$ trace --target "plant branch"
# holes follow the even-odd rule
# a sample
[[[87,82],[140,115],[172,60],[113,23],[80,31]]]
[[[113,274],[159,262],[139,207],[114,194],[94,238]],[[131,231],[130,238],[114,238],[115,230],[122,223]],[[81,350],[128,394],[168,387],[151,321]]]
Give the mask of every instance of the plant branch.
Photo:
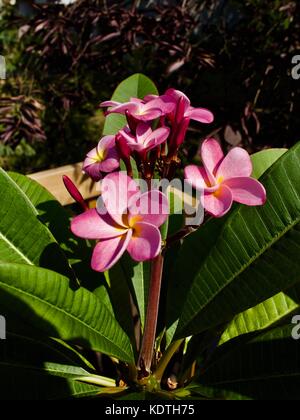
[[[149,376],[151,372],[151,368],[154,352],[157,325],[159,306],[161,287],[164,259],[163,255],[161,254],[152,261],[151,274],[151,279],[146,319],[145,327],[140,354],[138,362],[138,369],[142,374],[143,377]]]
[[[156,370],[154,374],[155,378],[160,382],[166,369],[172,358],[177,351],[181,345],[183,343],[184,339],[180,339],[170,344],[166,351],[159,362]]]
[[[168,248],[174,244],[175,243],[182,240],[200,228],[198,227],[196,228],[191,226],[187,226],[185,227],[173,235],[168,238],[167,237],[166,246]]]

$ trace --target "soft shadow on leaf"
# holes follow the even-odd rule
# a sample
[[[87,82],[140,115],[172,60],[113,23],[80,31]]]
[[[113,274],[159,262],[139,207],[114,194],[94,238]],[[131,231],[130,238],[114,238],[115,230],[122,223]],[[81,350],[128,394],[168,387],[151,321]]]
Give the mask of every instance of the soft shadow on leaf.
[[[277,400],[299,400],[300,374],[300,341],[292,339],[292,330],[295,326],[287,325],[264,333],[258,336],[254,334],[235,339],[221,347],[217,350],[209,364],[198,378],[200,392],[209,397],[232,399]]]
[[[56,330],[43,319],[35,314],[28,306],[5,291],[1,290],[1,313],[7,320],[7,339],[1,341],[0,350],[0,384],[1,400],[58,400],[91,396],[96,395],[100,389],[90,385],[82,384],[74,380],[75,375],[87,367],[76,353],[62,344],[44,336],[43,331],[47,330],[53,336],[58,336]],[[32,319],[34,324],[37,328],[32,327]]]

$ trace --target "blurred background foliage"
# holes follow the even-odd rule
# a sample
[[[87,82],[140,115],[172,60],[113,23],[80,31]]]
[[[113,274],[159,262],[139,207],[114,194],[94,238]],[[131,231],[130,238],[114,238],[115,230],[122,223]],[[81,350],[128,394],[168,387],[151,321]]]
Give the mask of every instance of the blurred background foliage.
[[[8,0],[2,0],[0,15],[0,54],[5,56],[7,64],[7,79],[0,82],[0,165],[8,169],[30,172],[80,161],[100,137],[103,124],[103,113],[97,108],[100,102],[109,98],[118,83],[133,73],[141,72],[153,79],[161,91],[172,85],[190,95],[193,105],[207,107],[216,114],[214,126],[192,126],[183,154],[183,160],[195,158],[200,140],[210,135],[216,135],[227,148],[241,144],[253,153],[266,147],[288,147],[300,140],[300,119],[299,104],[300,82],[291,78],[292,58],[300,49],[300,33],[299,2],[284,0],[203,0],[163,1],[78,0],[66,5],[53,1],[18,0],[13,4]]]

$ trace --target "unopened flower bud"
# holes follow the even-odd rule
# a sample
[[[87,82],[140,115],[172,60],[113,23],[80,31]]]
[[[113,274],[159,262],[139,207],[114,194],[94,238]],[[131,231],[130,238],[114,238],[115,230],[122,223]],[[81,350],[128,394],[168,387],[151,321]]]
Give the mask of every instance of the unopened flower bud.
[[[84,211],[88,210],[89,208],[87,204],[84,200],[83,197],[78,189],[69,177],[64,175],[63,177],[63,181],[66,188],[73,199],[81,206]]]

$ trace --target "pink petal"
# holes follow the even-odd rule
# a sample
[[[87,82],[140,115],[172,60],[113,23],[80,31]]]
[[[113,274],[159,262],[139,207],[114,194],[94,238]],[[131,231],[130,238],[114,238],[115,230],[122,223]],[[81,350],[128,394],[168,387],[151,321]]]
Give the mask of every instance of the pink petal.
[[[159,109],[161,112],[161,114],[166,114],[170,113],[174,111],[176,104],[175,106],[174,100],[167,95],[162,95],[146,103],[144,107],[143,108],[146,112],[146,110],[155,109]]]
[[[138,103],[139,104],[143,104],[145,103],[142,99],[133,97],[131,97],[130,100],[130,102]]]
[[[131,239],[132,235],[132,231],[130,229],[127,233],[120,237],[116,238],[108,239],[100,241],[96,246],[93,253],[91,265],[93,270],[97,271],[102,272],[109,270],[113,265],[115,265],[122,256],[126,250]]]
[[[169,215],[169,205],[167,197],[164,194],[157,190],[153,190],[145,193],[130,206],[129,211],[129,224],[133,223],[134,221],[139,222],[148,223],[159,227],[164,224],[167,219]]]
[[[122,235],[125,232],[118,226],[116,224],[108,214],[100,216],[96,210],[97,209],[90,209],[84,213],[74,218],[71,223],[71,230],[73,234],[81,238],[94,240],[101,239],[114,238]]]
[[[195,120],[202,123],[212,123],[214,120],[214,116],[209,110],[202,108],[196,108],[190,107],[186,113],[185,112],[185,116],[193,120]]]
[[[146,95],[144,98],[145,103],[146,103],[153,100],[158,98],[160,96],[156,95],[148,94],[150,95]]]
[[[88,164],[89,165],[93,163],[97,162],[98,158],[98,151],[96,146],[95,148],[94,148],[86,155],[86,159]]]
[[[230,179],[236,177],[250,177],[252,173],[253,169],[251,159],[247,151],[239,147],[236,147],[229,152],[220,165],[218,169],[216,177],[218,178],[221,177],[225,179],[225,180]]]
[[[131,150],[126,139],[119,133],[116,137],[116,149],[118,156],[119,161],[121,159],[125,161],[126,163],[130,158],[131,154]]]
[[[178,148],[184,143],[189,125],[190,123],[190,118],[187,118],[185,117],[180,120],[180,123],[178,127],[178,132],[176,138],[174,142],[175,143],[175,147]]]
[[[160,145],[166,141],[170,133],[170,129],[167,127],[162,127],[155,130],[153,131],[151,135],[147,138],[145,144],[144,142],[145,149],[150,150]]]
[[[146,261],[153,259],[159,255],[161,248],[161,235],[159,229],[155,226],[145,223],[137,223],[134,228],[132,237],[128,246],[127,250],[131,256],[134,260],[139,262]]]
[[[121,105],[121,103],[114,101],[104,101],[106,102],[102,102],[100,105],[100,107],[115,107]]]
[[[116,222],[118,225],[124,226],[123,216],[129,212],[127,210],[131,203],[130,202],[135,196],[140,194],[140,190],[136,182],[131,178],[127,176],[126,172],[116,172],[106,176],[102,181],[101,186],[101,190],[102,194],[101,198],[105,207],[108,212]]]
[[[120,158],[118,153],[116,147],[112,147],[108,152],[107,156],[105,160],[99,164],[100,170],[103,172],[109,173],[114,171],[120,167]]]
[[[182,97],[183,101],[184,107],[184,112],[186,112],[189,108],[191,103],[190,102],[189,98],[182,92],[171,88],[166,91],[165,95],[170,96],[174,100],[177,105],[178,103],[178,102]]]
[[[140,122],[137,127],[136,131],[137,137],[137,142],[140,144],[144,144],[147,138],[151,135],[152,131],[152,129],[150,125],[144,122]]]
[[[115,145],[115,136],[113,135],[107,135],[109,136],[104,136],[99,142],[97,147],[97,151],[99,152],[104,151],[108,149],[113,148]]]
[[[252,178],[244,177],[238,178],[233,178],[226,181],[224,183],[231,191],[233,198],[233,200],[239,203],[248,205],[249,206],[258,206],[266,204],[266,191],[263,185],[258,181]]]
[[[102,179],[101,170],[101,163],[95,161],[88,157],[87,157],[84,162],[83,165],[83,172],[88,175],[96,182],[100,181]]]
[[[148,110],[135,112],[131,112],[132,114],[137,120],[146,122],[154,120],[158,118],[162,115],[162,111],[160,109],[156,108],[152,108]]]
[[[197,165],[190,165],[186,167],[185,166],[184,173],[185,179],[195,188],[201,190],[205,190],[210,184],[205,168],[196,166]]]
[[[125,127],[125,128],[119,131],[119,135],[121,135],[127,142],[131,147],[131,145],[133,146],[137,144],[137,140],[135,136],[133,135],[128,127]]]
[[[141,105],[134,102],[126,102],[128,103],[121,104],[112,108],[107,111],[107,115],[111,114],[112,113],[125,114],[126,111],[128,111],[133,114],[138,113]]]
[[[222,185],[217,192],[213,193],[205,193],[202,199],[202,203],[207,212],[213,216],[218,218],[222,217],[229,212],[232,206],[233,202],[233,198],[230,189],[224,185]]]
[[[212,185],[214,185],[215,181],[214,177],[217,169],[224,157],[224,155],[220,145],[215,139],[211,138],[204,141],[201,148],[201,156],[208,176]]]

